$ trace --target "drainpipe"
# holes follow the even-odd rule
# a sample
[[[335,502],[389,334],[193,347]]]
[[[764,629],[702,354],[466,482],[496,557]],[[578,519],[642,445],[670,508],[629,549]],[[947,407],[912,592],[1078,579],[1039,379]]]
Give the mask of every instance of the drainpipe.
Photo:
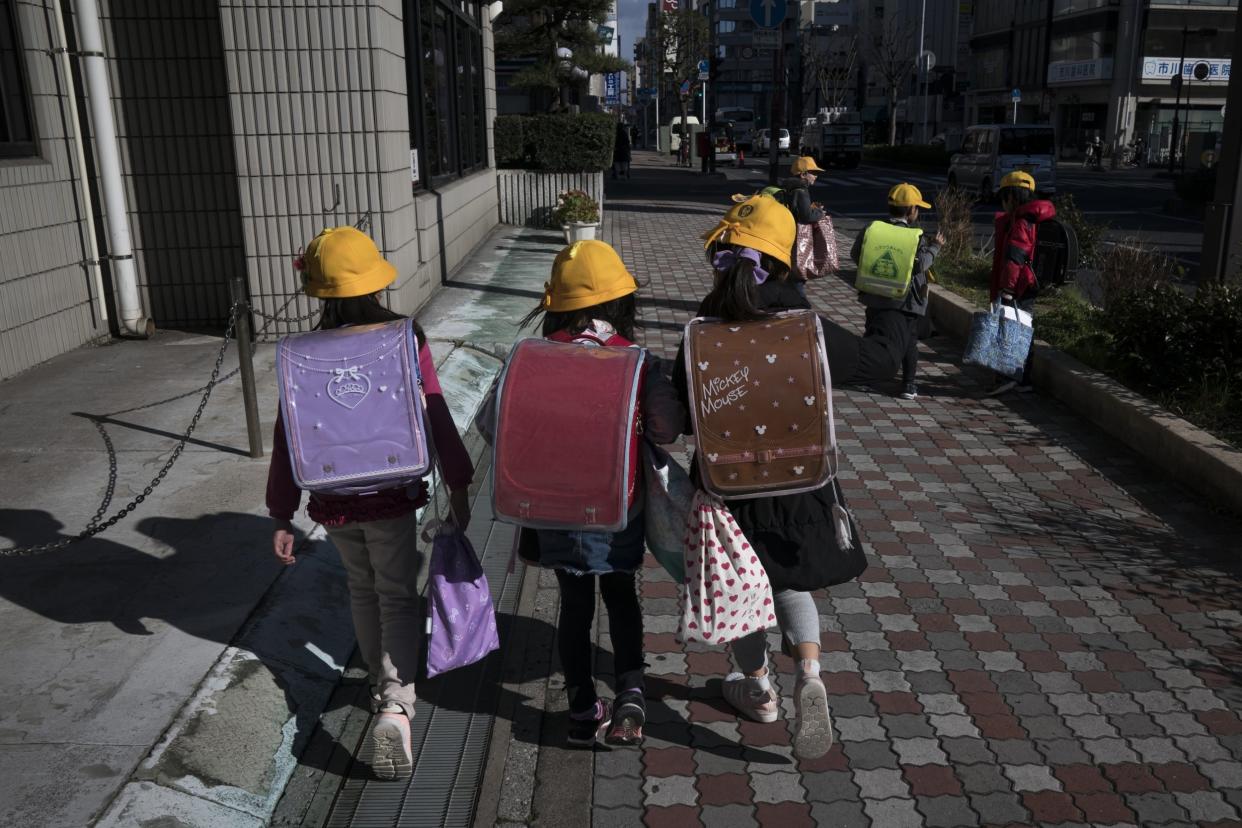
[[[79,118],[67,37],[60,0],[52,0],[51,9],[58,45],[53,50],[61,67],[61,75],[65,78],[69,112],[68,119],[71,128],[74,160],[77,172],[76,182],[80,199],[86,214],[82,222],[86,238],[86,250],[87,260],[84,264],[96,289],[99,302],[100,321],[106,322],[108,318],[107,305],[94,220],[95,211],[91,196],[81,124]]]
[[[112,261],[122,331],[144,339],[154,333],[154,324],[143,312],[137,281],[127,207],[121,173],[119,146],[112,106],[110,86],[104,55],[97,0],[73,0],[73,9],[78,28],[83,70],[86,80],[88,101],[92,117],[99,169],[100,187],[105,209],[110,251],[108,258]]]

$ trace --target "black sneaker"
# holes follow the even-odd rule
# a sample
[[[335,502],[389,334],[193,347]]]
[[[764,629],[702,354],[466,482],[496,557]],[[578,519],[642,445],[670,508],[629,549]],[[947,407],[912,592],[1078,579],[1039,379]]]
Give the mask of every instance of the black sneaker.
[[[592,748],[611,723],[611,710],[608,702],[599,699],[597,703],[597,717],[582,719],[570,718],[567,746],[573,748]]]
[[[901,399],[908,400],[915,400],[918,396],[917,386],[912,382],[905,384],[899,396]]]
[[[643,727],[645,723],[645,701],[641,691],[623,691],[615,700],[611,724],[605,739],[606,743],[612,745],[630,746],[639,745],[643,742]]]

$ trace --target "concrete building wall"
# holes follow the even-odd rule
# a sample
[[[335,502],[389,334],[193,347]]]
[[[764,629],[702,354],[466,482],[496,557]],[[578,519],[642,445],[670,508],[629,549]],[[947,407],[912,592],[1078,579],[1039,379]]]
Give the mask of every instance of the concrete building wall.
[[[322,227],[355,223],[369,211],[371,233],[384,255],[397,267],[400,276],[390,292],[389,303],[400,312],[412,312],[427,300],[443,274],[457,265],[497,222],[494,170],[485,170],[415,197],[410,180],[410,133],[404,31],[404,4],[398,0],[362,0],[348,5],[329,0],[219,0],[246,246],[246,268],[253,302],[271,314],[293,299],[284,315],[300,315],[310,311],[311,301],[298,295],[301,280],[290,264],[293,257]],[[276,324],[269,329],[274,335],[305,326]]]
[[[64,46],[57,40],[49,3],[24,0],[14,3],[22,50],[21,61],[28,85],[38,156],[29,158],[0,159],[0,378],[6,378],[71,349],[108,335],[96,286],[82,262],[88,258],[80,220],[87,210],[80,202],[71,147],[67,93],[69,81],[45,50]]]

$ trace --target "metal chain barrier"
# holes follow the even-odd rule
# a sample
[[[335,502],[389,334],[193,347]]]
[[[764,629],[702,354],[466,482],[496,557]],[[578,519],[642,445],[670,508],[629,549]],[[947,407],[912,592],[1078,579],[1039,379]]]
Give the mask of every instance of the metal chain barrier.
[[[241,314],[248,312],[267,320],[255,335],[263,333],[271,324],[278,322],[293,324],[309,320],[319,315],[319,308],[305,315],[286,317],[280,315],[300,294],[295,294],[274,314],[268,314],[254,308],[244,301],[235,302],[230,308],[226,330],[208,382],[202,389],[203,395],[187,428],[181,436],[168,459],[139,495],[104,521],[104,516],[114,496],[118,474],[116,455],[110,436],[100,420],[92,420],[105,444],[109,459],[108,481],[103,499],[95,514],[79,534],[55,542],[29,546],[0,549],[0,557],[28,556],[58,550],[101,533],[125,518],[147,499],[164,480],[181,455],[195,430],[215,387],[241,370],[236,368],[222,378],[220,374],[229,343],[233,336]],[[194,391],[162,402],[168,402],[190,396]]]
[[[84,529],[76,535],[53,543],[0,549],[0,557],[28,556],[58,550],[101,533],[125,518],[147,499],[163,481],[179,458],[196,428],[215,387],[241,371],[240,367],[221,377],[220,372],[229,343],[243,314],[250,313],[266,321],[255,333],[256,338],[274,323],[295,324],[315,319],[323,312],[318,307],[305,314],[289,317],[281,315],[299,297],[300,293],[295,293],[272,315],[253,307],[245,298],[231,304],[226,330],[209,379],[204,387],[168,399],[115,413],[124,413],[183,399],[201,390],[203,395],[187,428],[181,436],[168,459],[139,495],[104,521],[103,517],[114,496],[118,474],[116,454],[110,437],[100,419],[91,420],[103,439],[109,458],[108,480],[101,504]],[[359,229],[370,229],[371,213],[368,209],[353,226]]]

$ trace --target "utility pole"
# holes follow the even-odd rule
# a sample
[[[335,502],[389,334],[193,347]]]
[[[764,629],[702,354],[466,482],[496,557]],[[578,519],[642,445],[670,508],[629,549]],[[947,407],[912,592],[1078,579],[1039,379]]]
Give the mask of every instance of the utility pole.
[[[1201,280],[1223,283],[1242,274],[1242,210],[1237,209],[1242,200],[1242,81],[1231,77],[1227,95],[1221,152],[1218,160],[1215,197],[1206,207],[1201,269]],[[1234,25],[1233,55],[1242,54],[1242,25]],[[1238,23],[1242,24],[1242,9],[1238,14]]]
[[[785,22],[783,21],[777,29],[778,35],[778,44],[773,59],[773,90],[771,106],[771,119],[768,144],[769,160],[769,185],[777,185],[779,173],[779,157],[780,131],[782,119],[782,107],[784,91],[784,34]]]
[[[919,143],[928,143],[927,130],[927,98],[928,94],[927,71],[927,62],[924,56],[926,50],[925,43],[925,32],[926,0],[922,0],[919,36],[918,66],[922,82],[922,129]]]

